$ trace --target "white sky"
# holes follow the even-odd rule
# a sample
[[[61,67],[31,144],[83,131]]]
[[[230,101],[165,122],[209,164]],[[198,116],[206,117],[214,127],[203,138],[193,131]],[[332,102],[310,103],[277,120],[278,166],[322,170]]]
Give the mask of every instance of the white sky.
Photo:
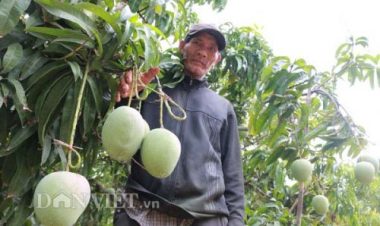
[[[202,21],[218,24],[231,21],[235,26],[248,26],[257,25],[262,28],[261,32],[269,45],[273,50],[275,55],[283,55],[288,56],[292,59],[303,58],[310,64],[314,65],[320,71],[330,71],[335,62],[335,52],[338,46],[343,43],[351,36],[357,37],[364,36],[369,39],[369,50],[371,54],[380,54],[380,0],[229,0],[226,9],[219,13],[215,13],[207,5],[196,9]],[[370,139],[374,144],[369,146],[367,151],[374,153],[380,157],[380,86],[372,90],[368,83],[361,84],[357,83],[352,87],[346,84],[341,84],[338,89],[339,101],[346,108],[357,124],[361,125],[365,128]]]

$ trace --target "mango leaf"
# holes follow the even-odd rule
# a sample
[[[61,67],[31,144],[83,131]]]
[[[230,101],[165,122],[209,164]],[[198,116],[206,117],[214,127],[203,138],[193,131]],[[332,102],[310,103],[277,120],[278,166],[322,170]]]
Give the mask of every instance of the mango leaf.
[[[61,161],[61,165],[63,169],[66,167],[67,163],[67,159],[65,153],[65,152],[62,147],[63,146],[59,145],[55,147],[55,152],[58,153],[59,156]]]
[[[41,35],[41,34],[46,36],[42,36],[45,39],[51,40],[52,42],[61,41],[73,42],[74,43],[82,44],[90,48],[93,48],[94,46],[93,40],[92,40],[86,35],[76,30],[65,28],[59,28],[39,27],[31,27],[25,30],[29,32],[37,37],[41,38]]]
[[[8,190],[8,196],[15,197],[21,196],[22,195],[30,189],[32,185],[30,182],[32,178],[32,169],[31,169],[26,162],[27,157],[25,156],[20,156],[25,154],[24,153],[20,153],[22,154],[17,155],[17,168],[16,172],[12,178],[9,185]],[[24,149],[19,151],[24,152]]]
[[[74,76],[74,80],[77,81],[77,80],[82,78],[83,76],[80,66],[77,62],[73,61],[69,61],[68,63],[70,66]]]
[[[36,83],[38,87],[37,88],[38,90],[42,89],[44,88],[40,86],[45,83],[47,80],[53,76],[56,76],[58,72],[67,67],[66,63],[62,61],[52,61],[42,67],[26,80],[25,86],[25,90],[28,92]],[[41,85],[39,85],[37,84],[41,84]]]
[[[75,7],[82,10],[87,10],[106,21],[113,29],[116,33],[119,40],[121,39],[121,30],[119,26],[117,24],[117,17],[116,17],[111,14],[107,12],[100,6],[96,5],[86,2],[81,2],[83,3],[76,4]]]
[[[277,143],[278,138],[285,133],[286,135],[286,128],[287,124],[286,121],[282,120],[280,120],[277,126],[274,131],[272,131],[269,137],[267,142],[269,146],[273,146],[276,142]]]
[[[48,159],[50,155],[51,150],[51,146],[52,146],[50,141],[53,139],[48,135],[46,135],[44,139],[44,143],[42,148],[41,165],[41,166],[45,164]]]
[[[2,83],[0,83],[0,87],[3,95],[5,97],[9,96],[10,92],[10,91],[6,83],[4,82]]]
[[[23,109],[26,109],[27,107],[27,103],[26,99],[25,92],[20,82],[14,79],[7,79],[7,80],[11,85],[13,89],[10,90],[14,90],[12,97],[15,99],[18,99],[19,101],[22,105]]]
[[[27,102],[24,89],[23,88],[21,84],[18,80],[12,79],[8,78],[10,79],[7,79],[10,89],[11,93],[11,96],[14,102],[14,104],[19,115],[21,122],[23,122],[26,116],[25,114],[27,110],[29,110],[28,105],[27,107]]]
[[[22,46],[18,43],[13,43],[8,47],[7,51],[4,56],[2,65],[3,67],[3,71],[2,69],[1,73],[6,73],[10,71],[19,64],[20,61],[23,55],[23,50]]]
[[[99,89],[98,86],[98,85],[95,80],[92,76],[88,76],[87,78],[87,82],[90,88],[93,98],[95,105],[96,110],[100,115],[102,108],[103,98],[102,94]]]
[[[336,56],[337,59],[340,56],[346,55],[351,49],[352,46],[348,43],[343,43],[345,44],[342,44],[337,48],[335,56]]]
[[[31,0],[4,0],[0,1],[0,38],[1,38],[11,31],[16,26],[19,21],[20,17],[23,13],[28,7],[31,1]]]
[[[305,142],[309,142],[313,139],[317,137],[319,135],[327,130],[328,126],[328,124],[326,123],[322,123],[320,124],[316,127],[307,132],[304,137]]]
[[[355,45],[361,45],[363,47],[367,47],[368,45],[368,39],[365,37],[358,37],[355,41]]]
[[[32,125],[34,126],[28,126],[19,128],[19,130],[15,132],[15,134],[11,136],[9,144],[5,151],[5,152],[0,153],[0,157],[2,157],[10,154],[17,150],[17,148],[21,145],[29,138],[34,134],[36,130],[36,126]]]
[[[126,43],[130,38],[133,32],[134,27],[132,26],[132,22],[131,24],[127,19],[125,22],[125,24],[124,31],[121,38],[120,42],[120,46],[124,46]]]
[[[38,135],[41,145],[45,144],[44,143],[44,139],[46,134],[46,130],[49,126],[53,118],[54,113],[58,112],[58,106],[66,95],[68,89],[73,81],[73,77],[69,76],[63,76],[56,80],[51,87],[48,94],[47,94],[46,98],[41,105],[40,111],[38,113],[37,117],[39,122],[38,125]]]
[[[30,201],[30,197],[24,195],[20,203],[18,203],[17,208],[17,210],[14,215],[9,221],[7,225],[12,226],[13,226],[26,225],[24,224],[27,218],[33,213],[33,209],[30,205],[31,199]]]
[[[98,46],[98,55],[103,55],[103,48],[99,33],[94,22],[94,21],[82,11],[67,3],[63,3],[55,0],[34,0],[38,3],[50,13],[55,16],[61,18],[68,20],[80,26],[86,32],[89,37],[93,37],[94,36],[97,42]]]
[[[94,103],[94,99],[92,93],[93,92],[89,89],[87,89],[86,96],[84,101],[83,112],[83,124],[84,132],[83,130],[84,135],[88,134],[93,129],[93,125],[96,117],[96,112],[92,109],[96,108],[95,104]]]
[[[39,52],[37,52],[32,55],[26,60],[27,63],[23,66],[21,71],[20,80],[23,80],[27,78],[43,66],[48,60],[47,58],[42,56]]]
[[[265,129],[271,122],[274,116],[278,113],[279,109],[278,106],[274,105],[269,105],[267,109],[261,114],[259,114],[257,119],[254,123],[254,130],[259,133],[261,131]]]
[[[138,35],[144,42],[144,65],[143,70],[146,70],[159,64],[159,58],[158,49],[159,43],[157,42],[152,34],[150,29],[146,26],[141,26],[143,27],[137,27],[137,31]]]
[[[349,138],[341,137],[336,137],[329,139],[326,143],[322,148],[321,151],[330,151],[344,144],[348,139]]]
[[[8,125],[9,121],[8,120],[8,112],[5,107],[0,107],[0,142],[0,147],[5,144],[5,143],[7,140],[9,131],[8,130]]]
[[[71,132],[73,128],[73,123],[72,123],[75,117],[76,109],[76,107],[78,103],[78,97],[80,92],[81,86],[81,81],[79,80],[80,81],[76,81],[74,87],[69,88],[63,107],[62,112],[61,124],[60,129],[60,140],[64,141],[64,142],[68,143],[70,139]]]
[[[1,90],[0,91],[0,108],[3,106],[4,102],[4,97]]]
[[[7,209],[11,208],[13,205],[13,198],[7,197],[3,199],[2,198],[0,205],[0,213],[6,213],[7,211]],[[10,172],[8,171],[4,171],[4,169],[2,169],[4,173],[5,172]],[[5,220],[5,218],[2,218],[2,220]],[[5,222],[7,221],[2,221]]]
[[[269,165],[274,163],[275,162],[276,162],[279,157],[282,156],[284,149],[283,147],[277,149],[272,151],[270,155],[266,160],[265,162]]]
[[[112,9],[114,6],[115,2],[112,0],[104,0],[104,1],[107,6],[107,7]]]

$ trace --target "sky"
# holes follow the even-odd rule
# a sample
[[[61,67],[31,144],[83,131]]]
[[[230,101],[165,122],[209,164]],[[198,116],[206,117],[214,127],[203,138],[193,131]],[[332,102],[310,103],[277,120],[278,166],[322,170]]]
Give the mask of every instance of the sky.
[[[257,26],[261,28],[261,33],[272,49],[275,55],[284,55],[294,59],[303,58],[310,64],[314,65],[319,71],[330,71],[335,63],[335,52],[338,46],[348,40],[350,36],[357,37],[364,36],[368,38],[369,44],[368,52],[372,54],[380,54],[380,0],[228,0],[227,6],[221,13],[215,13],[208,5],[195,8],[201,21],[218,25],[227,22],[231,22],[236,26]],[[372,90],[369,83],[356,83],[353,87],[341,81],[338,87],[338,99],[342,105],[349,113],[355,123],[364,127],[370,141],[367,149],[362,151],[371,153],[380,158],[380,86]]]

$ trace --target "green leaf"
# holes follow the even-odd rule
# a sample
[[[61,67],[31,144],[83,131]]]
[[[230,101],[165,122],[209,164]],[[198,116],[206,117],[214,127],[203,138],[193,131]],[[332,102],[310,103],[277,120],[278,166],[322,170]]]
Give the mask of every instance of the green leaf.
[[[8,112],[5,107],[0,107],[0,119],[1,117],[0,124],[0,147],[4,145],[7,140],[9,132],[8,127],[9,122],[8,119]]]
[[[141,27],[137,27],[137,31],[138,37],[144,41],[144,65],[143,70],[147,70],[152,67],[158,66],[159,62],[159,58],[158,49],[159,43],[157,42],[156,41],[152,35],[151,31],[147,26],[143,26]]]
[[[356,45],[361,45],[363,47],[367,47],[368,45],[368,39],[365,37],[360,37],[356,39],[355,42]]]
[[[36,126],[33,125],[33,126],[22,127],[20,128],[12,135],[11,136],[9,144],[6,149],[0,152],[0,157],[3,157],[13,153],[14,152],[29,138],[34,134],[36,130]]]
[[[23,80],[27,78],[43,66],[48,60],[48,59],[42,56],[40,52],[36,52],[36,53],[30,56],[26,61],[27,63],[23,66],[21,71],[20,80]]]
[[[5,83],[0,83],[0,87],[2,91],[4,97],[10,96],[9,95],[10,91],[8,87]]]
[[[3,93],[0,86],[0,108],[3,106],[4,102],[4,98],[7,98],[3,96]]]
[[[65,168],[67,164],[67,159],[64,151],[61,145],[58,146],[57,145],[55,150],[58,154],[60,158],[61,162],[62,168]]]
[[[350,50],[352,46],[350,45],[351,44],[345,43],[341,45],[337,48],[335,56],[337,57],[346,55]]]
[[[32,178],[32,170],[26,163],[26,158],[27,157],[18,155],[17,162],[17,169],[15,174],[12,178],[9,185],[8,192],[8,196],[18,197],[19,196],[23,195],[31,187],[31,183],[30,182]]]
[[[161,5],[157,4],[156,4],[154,8],[155,13],[161,15],[162,11],[163,10]]]
[[[70,66],[74,76],[74,80],[77,81],[78,79],[82,79],[83,75],[79,64],[77,62],[73,61],[69,61],[68,63]]]
[[[18,24],[20,17],[23,13],[28,7],[31,1],[32,0],[1,0],[0,3],[0,38],[1,38],[11,31]]]
[[[375,70],[371,68],[369,69],[368,69],[365,77],[366,77],[367,80],[368,78],[371,88],[374,89],[375,87]]]
[[[87,10],[101,18],[109,24],[113,29],[116,33],[119,40],[121,36],[121,31],[119,26],[117,24],[117,18],[107,12],[100,6],[86,2],[81,2],[83,3],[76,4],[75,7],[80,9],[83,10]]]
[[[30,205],[30,201],[28,196],[23,196],[23,197],[20,203],[18,203],[17,207],[17,211],[15,211],[13,218],[11,218],[7,225],[12,226],[27,225],[25,224],[24,224],[27,218],[33,213],[33,209]]]
[[[274,131],[271,131],[271,135],[268,137],[268,141],[267,142],[269,146],[273,146],[279,139],[278,138],[280,137],[280,141],[281,139],[282,138],[280,136],[284,134],[285,132],[286,134],[286,128],[287,124],[286,121],[282,121],[280,120],[277,126]]]
[[[122,37],[120,41],[120,46],[124,46],[130,38],[133,33],[134,28],[131,23],[127,20],[126,19],[125,24],[124,31],[122,35]]]
[[[41,34],[46,35],[46,39],[50,40],[51,39],[56,38],[51,42],[62,41],[72,42],[75,43],[82,44],[90,48],[94,47],[93,39],[92,41],[88,36],[77,30],[70,29],[66,28],[59,28],[39,27],[31,27],[25,30],[33,35],[35,35],[38,37],[42,37],[36,34]]]
[[[76,80],[74,87],[71,87],[68,91],[64,104],[62,111],[61,125],[60,128],[60,140],[65,141],[63,142],[69,143],[70,139],[71,132],[73,128],[73,123],[72,123],[75,117],[76,107],[78,103],[78,98],[81,86],[81,80],[77,81]]]
[[[112,9],[114,6],[114,0],[104,0],[104,1],[107,6],[107,7]]]
[[[12,96],[14,99],[18,99],[20,103],[21,103],[24,110],[28,108],[27,106],[27,102],[24,89],[20,82],[18,80],[12,79],[7,79],[7,80],[13,87],[12,91],[13,90],[15,91]]]
[[[50,141],[53,139],[48,135],[46,135],[44,139],[44,143],[42,147],[41,165],[41,166],[45,164],[48,159],[50,155],[51,150],[51,146],[52,146]]]
[[[27,102],[24,89],[21,84],[18,80],[8,78],[7,80],[10,90],[10,94],[12,98],[21,122],[24,122],[24,120],[26,116],[26,111],[30,110],[27,105]]]
[[[83,121],[84,135],[86,135],[94,128],[93,125],[96,117],[96,113],[93,109],[95,108],[94,103],[92,92],[89,88],[86,93],[87,93],[85,97],[83,111]]]
[[[48,94],[47,94],[46,98],[41,105],[41,109],[37,116],[39,122],[38,127],[38,135],[41,145],[45,144],[44,143],[44,139],[46,134],[46,130],[49,126],[53,119],[53,115],[58,111],[58,107],[61,102],[66,95],[68,89],[73,81],[73,77],[69,76],[63,76],[56,80],[51,87]]]
[[[100,93],[99,85],[92,76],[88,76],[87,78],[87,82],[90,88],[93,98],[95,105],[96,111],[100,114],[102,109],[103,97],[101,91]]]
[[[257,120],[254,125],[255,131],[259,132],[258,133],[265,129],[271,122],[273,117],[277,114],[279,110],[278,106],[273,105],[269,105],[267,109],[261,114],[259,116]]]
[[[52,61],[45,65],[39,69],[34,73],[26,80],[25,89],[27,92],[35,85],[39,86],[36,88],[38,89],[42,89],[45,88],[41,86],[43,84],[53,76],[57,76],[59,72],[63,69],[67,67],[66,63],[62,61]],[[41,85],[37,85],[39,84],[41,84]]]
[[[307,143],[308,142],[315,138],[320,134],[326,131],[328,127],[328,124],[323,123],[322,125],[322,123],[320,124],[315,128],[314,128],[306,133],[304,137],[304,139]]]
[[[20,61],[23,55],[23,50],[22,46],[18,43],[13,43],[8,47],[7,51],[4,56],[3,61],[3,71],[2,69],[1,73],[6,73],[10,71],[19,64]]]
[[[71,5],[67,3],[63,3],[55,0],[34,0],[38,3],[43,7],[50,13],[55,16],[61,18],[68,20],[80,26],[87,34],[90,37],[94,36],[97,42],[98,46],[98,54],[101,55],[103,54],[103,49],[102,44],[99,33],[94,22],[85,13]]]
[[[279,148],[273,151],[272,152],[268,158],[267,158],[265,162],[269,165],[272,164],[277,161],[277,160],[281,155],[282,157],[283,151],[284,150],[281,146],[281,148]]]

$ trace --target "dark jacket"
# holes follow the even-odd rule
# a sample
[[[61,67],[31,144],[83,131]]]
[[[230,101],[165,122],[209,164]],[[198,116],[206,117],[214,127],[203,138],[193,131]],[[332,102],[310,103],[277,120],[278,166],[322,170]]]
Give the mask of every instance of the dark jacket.
[[[242,171],[241,156],[236,117],[232,105],[225,99],[208,88],[206,81],[194,80],[185,75],[185,79],[174,88],[167,88],[163,90],[168,95],[186,111],[187,119],[183,121],[172,119],[165,108],[163,119],[164,127],[176,134],[181,142],[181,153],[179,161],[174,171],[169,177],[162,179],[157,179],[149,175],[146,171],[136,164],[132,163],[132,170],[127,183],[127,189],[136,191],[142,196],[150,200],[156,199],[161,201],[169,214],[181,216],[188,214],[196,218],[210,217],[220,215],[228,216],[229,225],[237,226],[243,225],[244,205],[244,183]],[[142,115],[149,125],[151,129],[160,127],[159,99],[156,94],[151,94],[142,106]],[[181,112],[173,105],[172,111],[179,116]]]

